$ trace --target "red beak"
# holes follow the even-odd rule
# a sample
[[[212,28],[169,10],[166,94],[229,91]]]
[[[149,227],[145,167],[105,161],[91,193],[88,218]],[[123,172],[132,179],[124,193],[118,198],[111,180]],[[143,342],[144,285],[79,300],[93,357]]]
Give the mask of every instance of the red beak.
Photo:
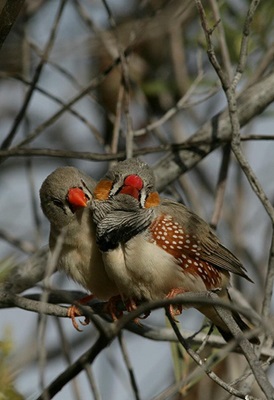
[[[124,184],[121,190],[120,189],[120,193],[125,194],[127,194],[137,199],[138,201],[140,192],[143,186],[143,182],[141,178],[137,175],[132,175],[134,174],[127,176],[124,181]]]
[[[87,205],[87,199],[82,189],[78,188],[72,188],[70,189],[69,189],[67,197],[69,204],[76,208],[81,207],[86,207]]]
[[[138,201],[139,197],[139,192],[140,194],[139,190],[132,186],[123,186],[121,190],[120,191],[121,194],[126,194],[131,196],[137,199]]]

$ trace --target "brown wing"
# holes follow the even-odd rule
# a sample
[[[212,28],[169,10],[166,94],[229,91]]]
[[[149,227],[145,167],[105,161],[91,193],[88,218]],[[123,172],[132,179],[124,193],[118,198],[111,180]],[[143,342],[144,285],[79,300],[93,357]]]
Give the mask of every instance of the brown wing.
[[[172,217],[173,221],[176,221],[182,229],[184,233],[184,237],[188,236],[192,244],[191,248],[186,248],[189,246],[184,246],[184,252],[193,257],[193,249],[201,260],[208,262],[217,268],[223,269],[230,272],[241,276],[252,282],[252,281],[248,276],[244,267],[240,261],[225,247],[220,242],[218,238],[207,223],[195,214],[193,213],[183,205],[166,199],[162,199],[160,206],[156,207],[155,210],[156,214],[160,215],[162,213],[168,216]]]

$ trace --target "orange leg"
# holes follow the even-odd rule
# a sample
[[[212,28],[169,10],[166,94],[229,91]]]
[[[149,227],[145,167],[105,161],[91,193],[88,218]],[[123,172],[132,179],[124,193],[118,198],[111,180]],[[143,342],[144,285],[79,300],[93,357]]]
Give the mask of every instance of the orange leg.
[[[119,311],[117,308],[117,303],[124,300],[122,298],[120,295],[117,295],[110,298],[104,308],[104,311],[110,314],[110,315],[114,322],[115,321],[123,316],[123,311]]]
[[[131,312],[137,309],[137,307],[136,300],[133,298],[128,298],[125,303],[126,308],[128,312]],[[136,318],[132,321],[135,323],[139,325],[140,325],[139,320],[139,318]]]
[[[132,298],[128,298],[125,303],[126,308],[128,312],[131,312],[137,309],[137,307],[136,300]]]
[[[129,298],[126,302],[126,308],[128,312],[131,312],[137,309],[138,305],[138,300],[136,301],[137,300],[133,298]],[[150,315],[150,311],[148,311],[143,315],[138,318],[140,319],[145,319]],[[137,318],[134,322],[139,323]]]
[[[81,305],[85,305],[95,297],[94,295],[88,295],[83,298],[77,301],[75,305],[71,305],[68,309],[68,310],[67,314],[70,319],[71,317],[72,323],[73,325],[76,330],[80,332],[82,331],[79,327],[77,322],[76,321],[76,317],[83,316],[83,314],[81,310],[77,307],[77,303]],[[83,325],[88,325],[90,321],[88,317],[85,317],[85,318],[83,322],[81,321],[79,322]]]
[[[168,306],[170,314],[175,321],[178,322],[175,317],[181,314],[183,309],[183,306],[179,304],[178,305],[174,305],[172,304]],[[167,299],[171,299],[175,297],[180,294],[182,294],[186,292],[184,289],[180,288],[175,288],[171,290],[170,291],[166,296]]]
[[[118,310],[117,307],[117,303],[122,301],[125,305],[126,310],[129,312],[136,310],[138,305],[136,299],[132,298],[128,298],[127,300],[123,299],[123,296],[119,295],[110,298],[106,305],[104,309],[107,313],[111,315],[113,321],[116,321],[123,316],[123,312]],[[150,313],[150,311],[143,315],[145,316],[139,317],[140,319],[144,319],[148,317]],[[137,318],[134,322],[139,323]]]

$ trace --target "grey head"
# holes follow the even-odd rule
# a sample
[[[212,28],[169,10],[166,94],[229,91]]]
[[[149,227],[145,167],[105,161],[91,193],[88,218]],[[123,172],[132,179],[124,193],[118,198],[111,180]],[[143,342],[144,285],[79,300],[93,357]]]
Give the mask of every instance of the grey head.
[[[114,249],[121,243],[125,243],[135,236],[144,231],[150,225],[154,210],[151,208],[146,208],[146,200],[149,194],[155,191],[155,183],[152,169],[145,163],[138,159],[132,158],[119,163],[109,170],[101,182],[110,181],[112,185],[107,198],[102,200],[101,199],[93,201],[93,219],[97,227],[96,229],[97,243],[102,252],[106,252]],[[97,194],[95,189],[95,198]],[[100,182],[98,185],[100,190]]]
[[[131,176],[133,177],[135,176],[137,180],[137,184],[140,185],[138,189],[139,193],[139,200],[141,207],[144,207],[145,200],[149,193],[155,191],[155,180],[153,172],[149,165],[137,158],[131,158],[124,161],[118,163],[113,167],[109,170],[104,179],[112,180],[113,184],[112,188],[110,191],[109,198],[110,198],[116,195],[120,192],[121,188],[125,187],[125,183],[127,178]],[[138,181],[138,177],[140,178]]]
[[[76,210],[68,200],[68,193],[71,188],[78,188],[82,190],[88,204],[92,197],[92,193],[96,183],[92,178],[76,168],[68,166],[66,167],[59,167],[48,176],[43,183],[40,189],[41,208],[51,224],[57,229],[61,229],[67,225],[73,218]]]

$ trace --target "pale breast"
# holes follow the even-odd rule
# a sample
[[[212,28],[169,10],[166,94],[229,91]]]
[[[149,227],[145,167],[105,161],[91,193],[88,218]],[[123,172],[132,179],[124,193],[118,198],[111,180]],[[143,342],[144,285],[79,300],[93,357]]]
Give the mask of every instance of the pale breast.
[[[96,244],[95,233],[95,228],[90,215],[90,210],[86,208],[77,214],[77,217],[68,225],[59,259],[58,268],[64,270],[66,274],[70,276],[75,281],[91,292],[97,297],[102,300],[106,300],[113,296],[118,294],[118,290],[114,282],[110,280],[106,272],[102,258],[102,256]]]
[[[174,257],[156,244],[155,242],[148,241],[146,237],[141,234],[128,242],[125,246],[125,256],[127,268],[131,277],[131,282],[132,289],[137,297],[143,297],[147,299],[157,299],[165,297],[172,289],[180,287],[187,291],[202,291],[206,289],[202,279],[199,277],[184,273],[182,269]]]
[[[107,273],[110,279],[115,282],[119,290],[119,293],[123,296],[131,297],[131,275],[125,263],[125,259],[124,250],[121,244],[116,249],[112,250],[102,253],[103,260],[105,267]]]

